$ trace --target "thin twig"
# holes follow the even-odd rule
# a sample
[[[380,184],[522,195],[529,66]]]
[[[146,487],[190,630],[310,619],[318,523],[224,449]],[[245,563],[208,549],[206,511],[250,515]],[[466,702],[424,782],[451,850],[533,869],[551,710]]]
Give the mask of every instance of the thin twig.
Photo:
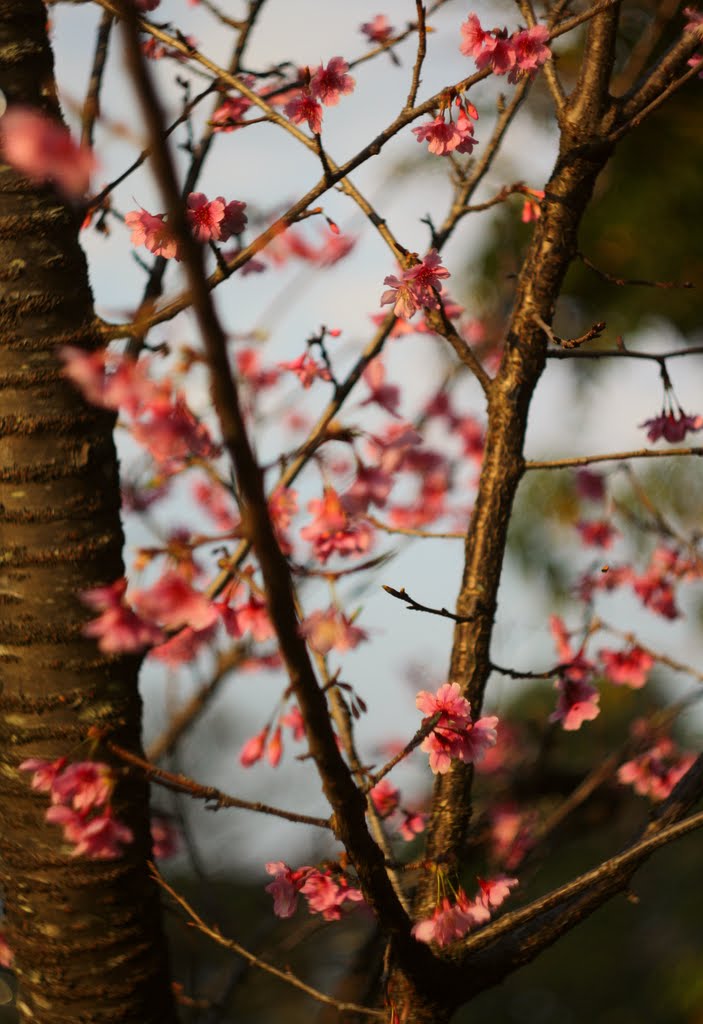
[[[391,596],[395,598],[403,601],[410,610],[420,611],[451,619],[452,621],[462,623],[470,622],[474,621],[474,616],[462,616],[451,612],[445,608],[438,609],[423,605],[408,595],[404,588],[397,590],[386,585],[382,585],[382,589]]]
[[[215,810],[222,808],[236,808],[278,817],[293,822],[328,829],[332,827],[329,819],[301,814],[254,801],[243,800],[225,793],[215,787],[201,785],[189,777],[162,769],[128,750],[107,739],[107,745],[110,751],[126,763],[140,769],[149,780],[154,781],[175,792],[185,793],[195,798],[204,800]]]
[[[230,950],[245,959],[252,965],[278,978],[288,984],[304,992],[319,1002],[332,1006],[341,1012],[352,1012],[371,1017],[381,1018],[385,1015],[380,1011],[352,1003],[338,1001],[304,982],[290,972],[279,969],[258,957],[237,942],[222,935],[217,927],[206,924],[184,897],[173,889],[165,880],[154,864],[150,863],[151,875],[156,882],[186,913],[196,928],[221,946]]]
[[[691,447],[689,448],[676,448],[662,451],[647,449],[638,450],[551,460],[527,460],[524,465],[525,470],[560,469],[610,461],[621,461],[637,458],[658,458],[688,456],[703,456],[703,447]]]

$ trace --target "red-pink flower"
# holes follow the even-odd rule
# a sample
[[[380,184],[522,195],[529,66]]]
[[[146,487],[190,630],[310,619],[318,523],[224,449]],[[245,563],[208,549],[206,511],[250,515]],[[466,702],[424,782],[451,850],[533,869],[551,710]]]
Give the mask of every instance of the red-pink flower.
[[[599,693],[595,688],[585,681],[560,676],[555,683],[555,687],[559,692],[559,696],[556,709],[549,717],[549,722],[561,722],[564,731],[574,731],[580,729],[583,722],[595,719],[601,711],[598,706],[599,700]]]
[[[165,223],[163,214],[152,215],[142,208],[138,211],[130,211],[125,216],[125,225],[132,230],[131,243],[136,246],[145,245],[154,255],[169,259],[174,258],[179,261],[180,257],[178,244],[171,234],[169,226]]]
[[[638,795],[647,796],[654,801],[660,801],[667,798],[677,783],[689,769],[695,760],[695,754],[680,754],[671,740],[665,736],[646,752],[623,764],[618,771],[618,778],[621,783],[632,785]]]
[[[186,203],[186,215],[194,237],[199,242],[204,243],[213,240],[217,240],[221,237],[220,224],[224,216],[224,201],[222,197],[209,201],[203,193],[193,192],[188,195]]]
[[[293,871],[283,862],[268,862],[265,866],[266,872],[274,876],[274,881],[268,884],[264,889],[274,897],[274,912],[277,917],[287,918],[293,915],[297,907],[298,893],[304,879],[311,868],[304,868]]]
[[[306,121],[314,134],[319,134],[321,130],[323,110],[321,104],[314,98],[309,89],[305,88],[285,105],[284,110],[287,116],[295,123]]]
[[[341,56],[331,58],[326,67],[321,64],[315,71],[311,78],[310,89],[312,96],[326,106],[334,106],[338,104],[341,96],[351,93],[355,86],[355,79],[347,73],[349,65]]]
[[[478,899],[489,911],[498,908],[508,897],[512,888],[516,887],[519,883],[517,878],[512,878],[502,875],[492,879],[485,880],[481,878],[477,879],[480,890]]]
[[[322,499],[313,499],[308,505],[308,509],[313,515],[313,521],[300,532],[302,539],[311,542],[316,558],[324,564],[333,552],[343,556],[364,553],[370,548],[374,531],[366,521],[352,518],[345,509],[338,493],[334,488],[327,486],[324,490]]]
[[[369,795],[378,814],[383,818],[389,817],[399,806],[400,795],[398,789],[387,779],[382,779],[369,791]]]
[[[72,856],[85,856],[92,859],[107,860],[118,859],[122,854],[122,846],[133,841],[133,833],[129,828],[115,819],[109,809],[100,815],[88,818],[63,805],[53,805],[46,813],[46,820],[52,823],[61,825],[64,830],[64,839],[75,846],[71,852]]]
[[[189,626],[195,630],[202,630],[214,624],[219,616],[218,609],[205,595],[191,587],[179,573],[168,569],[158,581],[149,588],[135,591],[131,594],[132,600],[138,612],[147,619],[153,622],[157,622],[167,629],[177,629],[183,626]]]
[[[332,649],[343,652],[353,649],[360,643],[368,638],[367,633],[354,625],[338,607],[332,607],[324,611],[315,611],[305,618],[299,625],[299,633],[306,638],[311,648],[322,655],[327,655]]]
[[[602,501],[605,495],[605,484],[603,475],[599,473],[586,469],[581,469],[576,471],[576,490],[579,497],[594,501]]]
[[[86,761],[69,764],[55,779],[51,791],[52,803],[70,806],[76,811],[84,814],[94,808],[103,806],[109,802],[115,783],[113,773],[108,765],[100,762]]]
[[[248,600],[235,608],[240,635],[250,632],[254,640],[262,642],[275,636],[275,631],[270,619],[265,601],[251,593]]]
[[[19,770],[33,773],[31,788],[39,792],[51,792],[57,777],[63,770],[67,763],[66,757],[61,757],[51,762],[44,759],[36,758],[30,758],[22,762],[19,766]]]
[[[440,302],[435,290],[441,289],[440,279],[450,278],[450,273],[441,264],[441,258],[436,249],[431,249],[422,261],[408,269],[402,271],[400,280],[394,275],[386,277],[384,283],[389,285],[389,289],[381,295],[380,305],[393,303],[396,315],[410,318],[419,307],[439,308]]]
[[[198,420],[187,404],[184,396],[179,393],[174,400],[149,402],[144,410],[145,418],[134,424],[131,430],[132,436],[147,449],[163,470],[177,471],[182,468],[193,458],[209,459],[218,453],[218,447],[213,441],[207,426]]]
[[[576,524],[576,528],[579,532],[584,544],[603,548],[607,549],[611,548],[615,539],[620,536],[619,532],[611,523],[606,520],[593,520],[589,521],[581,521]]]
[[[625,685],[637,690],[645,685],[649,671],[654,663],[654,657],[634,644],[628,651],[616,651],[605,648],[600,650],[599,656],[603,665],[604,672],[609,681],[617,685]]]
[[[487,41],[490,37],[491,33],[483,30],[480,24],[478,17],[475,13],[471,13],[460,27],[462,37],[462,41],[460,45],[460,52],[475,59],[481,54]]]
[[[0,141],[3,156],[9,164],[32,181],[39,183],[51,181],[66,197],[80,199],[88,188],[91,174],[98,162],[89,147],[76,145],[65,126],[35,109],[17,105],[9,107],[0,121]]]
[[[431,122],[423,124],[412,129],[417,138],[418,142],[428,142],[428,151],[436,155],[446,155],[456,149],[464,141],[464,137],[452,120],[446,121],[443,113],[439,113]]]
[[[245,113],[251,106],[251,101],[242,95],[233,97],[226,96],[219,107],[214,112],[210,122],[215,132],[231,132],[240,127]]]
[[[371,21],[362,24],[360,30],[366,35],[370,42],[375,42],[379,44],[385,43],[393,34],[395,30],[390,24],[385,14],[378,14]]]
[[[531,28],[523,30],[513,35],[510,41],[513,47],[515,54],[516,63],[509,75],[509,82],[514,83],[524,76],[533,75],[551,56],[551,50],[546,44],[550,34],[548,28],[543,25],[536,25]]]
[[[432,772],[443,774],[449,770],[452,759],[459,759],[465,762],[479,761],[487,749],[496,743],[498,718],[494,716],[484,717],[473,723],[470,716],[470,704],[462,695],[458,683],[444,683],[435,694],[422,690],[416,697],[416,706],[425,714],[425,721],[439,712],[440,717],[432,732],[422,741],[421,749],[429,754],[429,762]]]
[[[507,36],[507,29],[493,29],[484,41],[483,47],[479,55],[474,59],[478,70],[482,70],[487,67],[491,69],[494,74],[499,75],[505,74],[513,69],[516,63],[516,55],[511,41]]]
[[[304,389],[308,389],[316,379],[327,381],[331,380],[330,372],[328,368],[314,359],[306,352],[295,360],[280,362],[277,364],[280,369],[290,371],[296,374]]]
[[[162,632],[153,622],[147,621],[131,609],[125,602],[126,580],[123,578],[108,586],[96,588],[81,593],[81,600],[91,608],[102,613],[99,617],[85,624],[82,629],[83,635],[98,639],[98,647],[105,653],[136,653],[151,645],[160,643],[164,637]]]
[[[309,872],[299,891],[306,897],[310,911],[321,913],[324,919],[329,921],[341,919],[341,905],[347,901],[356,902],[363,902],[363,896],[359,889],[350,886],[346,879],[342,877],[335,881],[327,874],[314,869]]]

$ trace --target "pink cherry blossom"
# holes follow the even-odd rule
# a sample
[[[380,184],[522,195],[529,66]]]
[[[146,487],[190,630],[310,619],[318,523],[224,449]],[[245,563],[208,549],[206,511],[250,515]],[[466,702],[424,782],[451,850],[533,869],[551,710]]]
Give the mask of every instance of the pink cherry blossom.
[[[239,605],[235,609],[240,635],[250,632],[255,641],[260,642],[271,639],[275,636],[275,631],[270,619],[265,601],[252,592],[247,601]]]
[[[476,59],[482,52],[486,42],[490,37],[490,32],[484,31],[481,26],[478,17],[475,13],[471,13],[466,20],[460,27],[462,38],[460,49],[461,53]]]
[[[55,779],[51,791],[52,803],[70,806],[77,812],[84,813],[94,808],[103,806],[109,802],[115,783],[114,775],[108,765],[100,762],[86,761],[69,764]]]
[[[491,34],[485,39],[481,52],[475,59],[477,70],[488,68],[496,75],[502,75],[511,71],[516,63],[516,55],[511,41],[507,36],[507,29],[493,29]]]
[[[510,890],[519,884],[518,879],[505,876],[500,876],[493,879],[485,880],[478,877],[479,889],[480,887],[479,900],[487,909],[491,910],[499,907],[507,899],[510,894]]]
[[[404,816],[398,827],[399,833],[404,840],[409,842],[415,839],[417,835],[422,833],[426,828],[427,815],[420,812],[404,810]]]
[[[243,96],[226,96],[219,107],[214,112],[210,121],[214,132],[222,132],[226,133],[234,131],[244,123],[243,116],[251,106],[251,101]]]
[[[624,685],[634,689],[639,689],[645,685],[649,671],[654,663],[654,658],[647,652],[634,645],[625,651],[615,651],[605,648],[599,650],[599,656],[602,663],[604,672],[609,681],[617,685]]]
[[[355,88],[355,79],[347,73],[349,65],[341,56],[331,58],[326,67],[320,65],[314,72],[310,81],[310,91],[313,97],[326,106],[334,106],[338,104],[342,95],[350,94]]]
[[[235,359],[238,374],[255,393],[271,388],[279,380],[279,371],[274,368],[262,368],[261,363],[261,357],[255,348],[246,348],[238,349]]]
[[[516,62],[509,76],[509,81],[514,84],[522,77],[533,75],[551,56],[551,50],[546,44],[549,38],[549,29],[543,25],[536,25],[529,29],[525,29],[513,35],[510,41],[514,49]]]
[[[363,896],[359,889],[350,886],[344,877],[335,880],[325,873],[312,869],[299,890],[305,896],[310,910],[322,914],[323,918],[328,921],[341,919],[341,905],[347,901],[356,902],[363,902]]]
[[[305,618],[299,625],[299,633],[306,638],[311,648],[322,655],[326,655],[332,650],[343,652],[354,649],[362,642],[368,639],[367,633],[353,624],[338,607],[332,607],[324,611],[315,611]]]
[[[428,142],[428,151],[436,155],[446,155],[456,149],[464,141],[464,137],[452,120],[446,121],[444,114],[440,113],[430,122],[411,129],[417,138],[418,143]]]
[[[63,826],[65,842],[74,844],[71,856],[85,856],[92,859],[107,860],[118,859],[122,854],[122,846],[132,842],[134,837],[131,829],[116,820],[109,809],[102,814],[89,818],[64,805],[52,805],[45,814],[46,821]]]
[[[373,530],[366,521],[353,518],[347,513],[337,491],[328,485],[324,490],[322,499],[313,499],[308,505],[308,510],[313,514],[313,521],[300,531],[301,538],[312,544],[315,557],[324,564],[333,553],[345,556],[365,553],[370,548],[373,537]]]
[[[313,96],[309,89],[305,88],[285,105],[284,111],[293,123],[307,122],[310,129],[314,134],[320,134],[321,130],[323,109],[321,105]]]
[[[387,499],[393,486],[393,480],[390,474],[377,467],[369,466],[359,462],[355,479],[351,486],[344,494],[341,499],[344,509],[353,516],[365,513],[370,505],[382,508],[386,505]]]
[[[32,108],[16,105],[9,108],[0,120],[0,145],[6,162],[35,183],[52,182],[64,196],[79,200],[88,189],[91,174],[97,165],[97,160],[88,146],[80,146],[74,142],[66,128],[58,121]]]
[[[556,709],[549,717],[549,722],[560,722],[565,731],[579,730],[584,721],[590,721],[596,718],[600,712],[598,691],[587,682],[560,676],[555,683],[555,687],[559,692],[559,696]]]
[[[8,969],[12,967],[14,958],[14,954],[6,939],[5,933],[0,930],[0,966]]]
[[[139,614],[149,621],[156,622],[168,629],[177,629],[184,626],[189,626],[195,630],[203,630],[218,620],[218,611],[214,604],[200,592],[191,587],[180,574],[168,569],[152,587],[134,591],[131,595],[132,601]]]
[[[220,224],[224,216],[224,201],[220,196],[210,202],[203,193],[191,192],[188,197],[186,203],[186,215],[194,237],[199,242],[203,243],[213,240],[217,240],[221,237]]]
[[[395,314],[409,318],[419,307],[439,308],[440,303],[435,290],[441,288],[440,280],[450,277],[450,273],[441,264],[441,258],[435,249],[431,249],[422,261],[407,269],[402,271],[400,279],[393,275],[385,278],[384,283],[390,287],[381,297],[381,305],[393,303]]]
[[[213,638],[216,630],[216,625],[215,624],[202,630],[195,630],[190,627],[181,628],[174,636],[154,647],[149,651],[149,656],[158,660],[171,667],[176,667],[192,661],[200,650],[204,648]]]
[[[33,772],[31,788],[39,792],[51,792],[57,776],[64,770],[68,760],[64,757],[60,757],[51,762],[38,758],[28,758],[19,765],[19,771]]]
[[[382,779],[369,791],[369,795],[378,814],[383,818],[389,817],[399,806],[400,795],[398,789],[387,779]]]
[[[584,544],[602,548],[607,550],[611,548],[615,539],[620,536],[619,532],[608,520],[592,520],[590,521],[581,521],[576,524],[576,528],[579,532]]]
[[[304,868],[294,872],[283,862],[268,862],[265,866],[266,872],[274,876],[274,881],[268,884],[264,889],[274,897],[274,912],[276,916],[283,918],[291,917],[297,908],[298,894],[303,879],[312,868]]]
[[[143,208],[139,211],[130,211],[125,216],[125,225],[132,230],[131,243],[136,246],[144,245],[155,255],[167,259],[180,259],[179,247],[177,241],[172,237],[169,226],[165,223],[163,214],[153,215]]]
[[[161,400],[150,402],[145,408],[145,417],[131,427],[133,438],[143,445],[160,465],[161,470],[179,471],[193,458],[210,459],[218,453],[220,447],[215,444],[206,425],[198,420],[187,404],[184,396],[180,393],[168,402]]]
[[[363,23],[359,30],[366,35],[370,42],[375,42],[379,44],[385,43],[394,34],[395,30],[390,24],[386,15],[382,14],[378,14],[369,22]]]
[[[618,771],[618,779],[622,784],[632,785],[638,795],[647,796],[654,801],[660,801],[667,798],[675,786],[686,773],[695,761],[695,754],[680,754],[671,740],[664,736],[647,751],[622,765]]]
[[[496,744],[498,719],[494,716],[484,717],[473,723],[470,716],[470,704],[462,695],[458,683],[444,683],[435,694],[422,690],[416,697],[416,705],[428,719],[440,712],[440,717],[432,732],[422,741],[421,749],[429,754],[430,767],[433,773],[445,774],[450,769],[452,760],[457,759],[467,762],[479,760],[488,748]]]
[[[97,639],[100,650],[107,654],[116,653],[136,653],[151,645],[160,643],[164,638],[162,631],[153,623],[135,613],[126,603],[125,596],[127,581],[123,578],[108,586],[95,588],[81,593],[81,600],[91,608],[102,613],[99,617],[85,624],[82,629],[83,635]]]
[[[319,380],[330,381],[331,377],[329,369],[312,358],[307,351],[293,361],[278,362],[278,367],[283,370],[287,370],[296,374],[304,389],[308,389],[315,380]]]

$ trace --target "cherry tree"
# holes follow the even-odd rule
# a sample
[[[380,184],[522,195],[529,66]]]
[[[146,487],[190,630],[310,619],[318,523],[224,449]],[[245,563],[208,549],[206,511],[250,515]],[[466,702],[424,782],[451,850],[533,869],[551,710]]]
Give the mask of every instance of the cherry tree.
[[[362,23],[345,56],[330,51],[310,67],[286,59],[254,64],[249,55],[266,0],[242,0],[237,16],[209,0],[198,4],[232,45],[228,64],[219,64],[159,0],[93,0],[98,20],[87,94],[76,108],[77,133],[63,123],[46,23],[59,13],[37,0],[0,3],[2,296],[2,577],[0,859],[5,904],[0,963],[17,978],[17,1009],[22,1021],[169,1022],[188,996],[170,974],[161,909],[174,906],[203,936],[350,1019],[438,1023],[528,962],[618,893],[655,851],[703,824],[693,809],[703,786],[701,759],[677,746],[670,727],[691,701],[643,718],[628,704],[630,727],[619,748],[593,765],[556,808],[506,803],[500,794],[555,742],[566,745],[609,713],[613,691],[636,698],[657,666],[701,680],[698,670],[602,616],[609,593],[626,594],[653,617],[680,618],[682,593],[702,575],[698,538],[657,507],[629,468],[639,460],[700,455],[687,438],[703,429],[703,416],[682,406],[672,384],[671,362],[696,348],[632,349],[592,312],[576,337],[560,337],[554,322],[567,271],[578,260],[617,287],[675,287],[675,282],[623,280],[592,264],[579,248],[579,230],[599,178],[621,143],[699,74],[703,14],[662,6],[633,40],[617,0],[506,8],[506,28],[445,0],[415,4],[401,25],[381,13]],[[302,865],[278,847],[260,869],[273,918],[307,912],[333,924],[358,913],[381,935],[383,966],[374,992],[343,1000],[222,935],[153,864],[176,847],[173,821],[149,816],[149,783],[229,812],[283,819],[327,835],[333,855]],[[446,666],[414,688],[415,725],[400,742],[366,750],[360,723],[379,715],[379,693],[345,666],[345,654],[380,642],[357,597],[380,588],[391,539],[462,544],[462,576],[444,581],[445,606],[425,602],[423,572],[383,590],[407,615],[447,619],[454,629]],[[572,614],[544,616],[556,653],[549,667],[504,664],[495,645],[498,596],[518,486],[563,470],[574,509],[571,548],[594,552],[587,572],[572,559]],[[642,421],[640,447],[574,455],[565,436],[558,459],[529,459],[525,443],[531,401],[548,364],[569,360],[576,369],[608,360],[620,374],[636,360],[650,363],[663,387],[663,407]],[[216,300],[265,280],[262,302],[270,302],[280,270],[297,264],[308,282],[339,265],[340,295],[357,240],[329,212],[342,200],[359,212],[386,259],[386,273],[364,287],[369,334],[350,339],[342,321],[328,326],[309,309],[307,336],[289,342],[283,359],[229,325]],[[649,824],[609,858],[534,900],[520,899],[522,881],[556,829],[606,783],[652,803]],[[163,767],[225,678],[244,673],[274,673],[277,690],[257,731],[232,751],[228,791]],[[506,308],[481,318],[462,305],[462,260],[450,258],[480,213],[500,209],[527,225],[528,236]],[[448,175],[447,193],[422,220],[423,246],[416,252],[358,183],[357,169],[386,156],[398,139]],[[367,69],[380,62],[403,85],[405,99],[352,155],[333,154],[327,127],[341,119]],[[207,658],[213,675],[144,752],[141,741],[140,666],[160,665],[184,674]],[[508,181],[489,191],[520,114],[548,102],[557,157],[546,181]],[[238,796],[244,774],[297,756],[315,773],[326,800],[323,815]],[[287,195],[282,151],[278,192],[263,199],[245,171],[258,126],[308,153],[317,177],[299,198]],[[95,312],[81,243],[110,243],[110,260],[143,274],[142,291],[120,315]],[[531,739],[506,700],[497,708],[489,684],[500,678],[540,682],[551,702]],[[417,400],[417,362],[396,373],[387,354],[413,336],[442,351],[442,371]],[[122,55],[141,112],[128,132],[111,118],[105,69]],[[239,162],[235,192],[219,195],[198,190],[206,167],[224,155]],[[463,63],[461,77],[426,90],[441,37]],[[400,790],[403,767],[422,759],[433,788],[423,803]],[[121,132],[131,156],[109,181],[101,154]],[[152,531],[153,543],[125,547],[119,509]],[[626,531],[644,535],[649,549],[604,564]],[[623,506],[605,466],[627,472],[637,508]],[[187,529],[157,524],[184,493],[191,514]],[[134,174],[144,166],[153,177],[152,202],[133,193]],[[113,436],[116,427],[127,452],[119,471]]]

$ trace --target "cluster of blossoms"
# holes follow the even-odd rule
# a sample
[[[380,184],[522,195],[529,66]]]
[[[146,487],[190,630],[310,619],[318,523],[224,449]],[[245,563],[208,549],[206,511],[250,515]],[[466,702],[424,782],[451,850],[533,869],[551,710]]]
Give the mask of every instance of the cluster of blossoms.
[[[595,674],[596,666],[584,656],[583,647],[576,652],[570,643],[569,634],[560,618],[554,615],[550,619],[550,625],[561,666],[555,686],[559,693],[556,710],[549,717],[550,722],[560,722],[564,731],[577,731],[584,722],[595,719],[601,711],[598,707],[600,696],[596,688],[589,681]]]
[[[638,573],[630,566],[609,566],[607,570],[583,577],[578,584],[578,596],[585,601],[590,601],[596,591],[612,591],[623,585],[629,585],[645,607],[667,619],[673,620],[681,615],[676,602],[675,586],[678,582],[701,578],[701,563],[696,557],[686,557],[669,546],[661,544],[653,552],[648,566],[643,573]]]
[[[347,902],[358,903],[363,901],[363,896],[359,889],[352,886],[341,871],[320,870],[312,867],[306,866],[293,870],[283,862],[270,862],[265,865],[267,873],[274,876],[274,880],[265,887],[274,898],[274,912],[278,917],[287,918],[292,916],[297,908],[299,893],[304,896],[311,912],[322,914],[323,918],[328,921],[338,920],[342,917],[341,906]]]
[[[132,421],[130,431],[135,440],[146,448],[157,463],[162,475],[169,475],[182,469],[194,459],[211,459],[220,452],[205,425],[197,419],[188,406],[182,392],[174,390],[169,380],[154,380],[149,376],[150,365],[147,358],[136,360],[103,350],[91,352],[67,346],[59,352],[64,364],[63,373],[82,393],[87,402],[128,415]]]
[[[471,154],[478,141],[474,136],[474,128],[472,120],[478,120],[478,112],[473,104],[457,97],[456,102],[458,112],[456,121],[452,120],[451,107],[449,109],[449,119],[445,120],[445,112],[441,111],[432,121],[412,129],[419,143],[427,142],[429,153],[441,156],[454,152],[461,154]]]
[[[0,145],[4,160],[35,183],[52,182],[66,198],[80,199],[88,189],[91,175],[97,165],[97,161],[90,147],[77,144],[62,124],[37,110],[19,105],[8,108],[0,120]]]
[[[246,203],[235,200],[228,202],[221,195],[210,201],[203,193],[190,193],[186,202],[186,216],[195,239],[200,242],[225,242],[234,235],[239,235],[244,231],[247,221],[244,211]],[[180,246],[172,234],[164,214],[152,215],[144,208],[126,213],[125,222],[132,232],[131,241],[134,246],[144,245],[155,255],[168,259],[181,260]]]
[[[577,652],[571,645],[568,632],[562,620],[554,614],[550,619],[550,626],[560,660],[559,673],[555,686],[559,692],[557,707],[550,717],[550,721],[561,723],[564,730],[575,731],[586,721],[594,720],[599,714],[599,693],[590,681],[600,672],[611,684],[637,689],[644,687],[654,662],[654,656],[634,643],[620,651],[605,647],[598,652],[600,666],[585,657],[583,645]]]
[[[546,45],[550,33],[546,26],[536,25],[532,28],[519,30],[509,36],[506,28],[494,28],[486,32],[481,26],[477,15],[472,13],[461,26],[462,40],[460,47],[462,53],[473,58],[479,71],[488,68],[496,75],[509,74],[509,81],[515,84],[521,77],[533,75],[551,56],[551,49]]]
[[[389,287],[381,296],[380,305],[393,304],[394,314],[410,319],[419,308],[439,309],[441,304],[438,293],[441,288],[440,281],[451,276],[449,272],[441,263],[441,257],[435,249],[431,249],[423,260],[402,271],[399,279],[396,275],[388,275],[383,282]]]
[[[434,695],[428,691],[418,692],[415,705],[425,716],[424,723],[439,713],[440,717],[430,733],[422,742],[421,749],[429,754],[429,764],[433,773],[443,774],[449,771],[452,759],[458,759],[466,763],[480,761],[487,749],[495,745],[497,738],[496,730],[498,718],[490,715],[472,722],[470,704],[462,695],[458,683],[444,683]]]
[[[326,66],[320,64],[313,73],[308,72],[309,82],[291,99],[286,104],[284,108],[286,114],[293,123],[307,122],[310,129],[314,134],[320,134],[322,125],[323,106],[336,106],[343,95],[351,93],[355,86],[355,79],[347,73],[350,65],[340,56],[332,57]]]
[[[401,806],[400,791],[385,777],[379,781],[369,792],[374,808],[385,824],[390,825],[405,841],[410,842],[425,830],[426,814],[420,811],[407,808]]]
[[[696,759],[693,753],[681,753],[669,737],[659,737],[651,747],[641,754],[621,765],[618,771],[618,780],[623,784],[632,786],[637,794],[648,797],[655,802],[666,799],[679,781],[691,767]],[[632,731],[635,739],[641,741],[646,738],[647,724],[639,721],[634,723]]]
[[[696,432],[703,428],[703,415],[689,415],[679,408],[675,410],[664,408],[659,415],[643,422],[639,427],[647,429],[647,437],[652,443],[662,438],[670,443],[679,443],[684,440],[687,432]]]
[[[435,942],[438,946],[445,946],[465,936],[469,931],[489,921],[494,910],[498,908],[510,894],[510,890],[519,884],[517,879],[503,876],[492,880],[478,879],[479,891],[474,899],[470,900],[461,886],[456,892],[456,897],[454,903],[447,897],[443,898],[431,917],[420,921],[413,926],[412,933],[419,941],[427,943]]]
[[[47,821],[63,826],[65,842],[73,845],[72,855],[104,860],[115,859],[122,855],[122,847],[133,841],[133,833],[129,828],[114,818],[110,805],[115,779],[109,765],[100,762],[86,761],[69,764],[63,757],[52,762],[32,757],[20,764],[20,770],[33,773],[32,784],[33,790],[50,794],[51,804],[45,815]]]

